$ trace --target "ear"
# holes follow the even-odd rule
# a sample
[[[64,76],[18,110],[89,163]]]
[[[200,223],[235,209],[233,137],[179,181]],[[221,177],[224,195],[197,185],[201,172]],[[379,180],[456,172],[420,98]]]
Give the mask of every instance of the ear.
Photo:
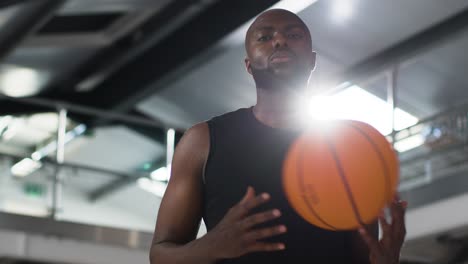
[[[246,69],[248,72],[248,73],[252,75],[251,63],[248,57],[245,57],[244,63],[245,62]]]
[[[317,53],[314,51],[312,51],[311,59],[310,63],[311,61],[311,71],[314,71],[316,67],[316,57]]]

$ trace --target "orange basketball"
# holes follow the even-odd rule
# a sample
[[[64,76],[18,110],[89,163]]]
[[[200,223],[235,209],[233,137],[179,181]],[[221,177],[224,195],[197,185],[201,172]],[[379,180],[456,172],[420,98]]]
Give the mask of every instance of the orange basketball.
[[[286,157],[283,168],[283,186],[287,199],[296,212],[308,222],[322,228],[332,230],[348,230],[357,228],[362,224],[368,224],[375,220],[383,208],[392,200],[397,188],[399,177],[399,165],[397,156],[391,145],[383,135],[370,125],[359,121],[344,120],[331,122],[324,128],[309,129],[299,137],[292,145]]]

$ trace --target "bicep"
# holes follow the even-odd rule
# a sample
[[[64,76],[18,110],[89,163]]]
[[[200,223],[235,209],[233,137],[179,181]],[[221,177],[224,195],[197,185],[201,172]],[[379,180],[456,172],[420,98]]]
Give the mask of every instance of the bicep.
[[[209,147],[208,130],[206,123],[195,126],[186,132],[178,144],[174,154],[171,171],[171,177],[159,209],[156,224],[153,243],[168,242],[184,244],[196,238],[202,214],[202,208],[203,188],[201,179],[204,163],[206,159]]]

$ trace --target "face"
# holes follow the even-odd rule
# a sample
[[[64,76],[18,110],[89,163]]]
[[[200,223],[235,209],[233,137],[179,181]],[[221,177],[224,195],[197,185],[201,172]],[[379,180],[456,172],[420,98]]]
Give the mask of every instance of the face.
[[[315,54],[312,49],[311,37],[309,31],[303,22],[294,14],[284,10],[271,10],[264,13],[258,17],[248,30],[245,43],[247,54],[245,61],[248,72],[253,75],[256,82],[265,81],[264,79],[305,82],[306,83],[315,65]]]

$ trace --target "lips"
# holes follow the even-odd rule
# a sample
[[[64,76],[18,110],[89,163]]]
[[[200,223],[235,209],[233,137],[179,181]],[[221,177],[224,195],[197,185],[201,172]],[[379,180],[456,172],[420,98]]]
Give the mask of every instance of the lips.
[[[292,59],[291,58],[287,56],[278,56],[280,57],[275,57],[271,59],[271,62],[275,63],[288,62]]]
[[[277,63],[288,62],[295,58],[294,54],[291,53],[293,52],[283,51],[277,51],[271,55],[270,60],[273,63]]]

